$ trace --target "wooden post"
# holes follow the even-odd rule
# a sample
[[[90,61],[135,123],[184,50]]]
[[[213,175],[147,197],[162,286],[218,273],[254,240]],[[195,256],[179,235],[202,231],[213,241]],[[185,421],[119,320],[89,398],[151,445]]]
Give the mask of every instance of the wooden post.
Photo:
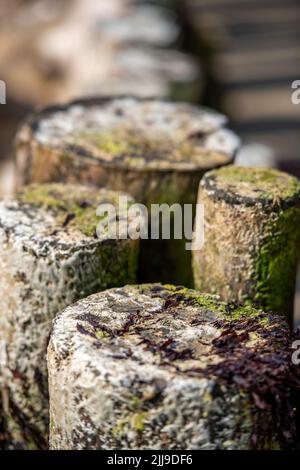
[[[261,304],[264,308],[286,316],[291,322],[292,318],[296,274],[300,243],[300,183],[298,179],[290,175],[273,169],[229,167],[210,172],[201,181],[198,202],[204,204],[205,220],[204,229],[205,243],[201,250],[193,251],[193,262],[195,286],[202,291],[220,294],[225,301],[252,301]],[[198,232],[202,227],[195,227]]]
[[[189,105],[155,100],[124,97],[119,98],[78,101],[63,106],[48,108],[34,115],[21,129],[18,135],[16,145],[16,157],[19,186],[29,182],[54,181],[77,181],[129,192],[138,202],[146,204],[150,211],[152,204],[191,204],[195,206],[199,181],[207,170],[231,163],[238,145],[238,139],[233,133],[225,129],[226,118],[216,113]],[[188,286],[192,281],[190,252],[185,250],[185,240],[147,240],[141,244],[140,279],[144,281],[173,281]]]
[[[117,209],[119,193],[80,186],[51,184],[30,186],[17,196],[16,201],[0,202],[0,267],[1,271],[0,290],[0,304],[1,380],[2,403],[7,430],[16,446],[27,448],[45,448],[47,444],[48,426],[48,392],[46,362],[46,350],[53,317],[66,306],[81,298],[109,287],[135,282],[136,265],[138,248],[137,241],[112,239],[103,232],[96,236],[95,231],[100,220],[96,215],[96,209],[100,203],[110,203],[114,205],[119,219],[122,215]],[[128,197],[128,202],[132,203],[132,198]],[[121,220],[118,227],[122,228]]]
[[[288,327],[283,319],[249,307],[239,307],[219,301],[215,297],[179,287],[155,285],[141,285],[109,290],[89,297],[67,308],[55,320],[48,351],[50,406],[50,448],[55,449],[226,449],[259,449],[282,448],[288,445],[284,438],[289,436],[290,444],[295,437],[293,406],[290,396],[288,377],[291,371]]]

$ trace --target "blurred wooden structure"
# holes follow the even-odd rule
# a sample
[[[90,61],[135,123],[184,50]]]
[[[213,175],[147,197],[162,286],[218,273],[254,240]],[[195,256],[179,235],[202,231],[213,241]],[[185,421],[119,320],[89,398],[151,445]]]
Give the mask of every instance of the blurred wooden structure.
[[[293,81],[300,77],[300,2],[296,0],[180,0],[181,14],[190,33],[189,44],[195,51],[205,56],[212,85],[209,99],[231,116],[235,128],[247,142],[260,142],[273,148],[279,167],[300,175],[300,106],[293,105],[291,101],[292,90],[291,85]]]

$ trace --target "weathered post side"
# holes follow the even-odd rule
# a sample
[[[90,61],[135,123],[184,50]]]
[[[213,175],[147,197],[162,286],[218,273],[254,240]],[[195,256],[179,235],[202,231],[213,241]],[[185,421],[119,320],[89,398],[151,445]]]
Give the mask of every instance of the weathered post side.
[[[229,167],[207,173],[200,184],[198,201],[204,205],[205,217],[204,231],[205,243],[201,250],[193,251],[193,265],[195,286],[202,291],[220,294],[224,300],[251,301],[261,304],[264,308],[286,316],[291,321],[292,317],[296,274],[300,243],[300,183],[298,179],[290,175],[273,169]],[[198,226],[196,230],[203,229]]]
[[[196,204],[199,180],[207,170],[231,163],[238,144],[238,138],[224,127],[226,119],[223,115],[182,103],[172,103],[158,100],[129,98],[124,98],[100,99],[76,102],[59,107],[49,108],[33,116],[20,130],[16,144],[16,155],[19,186],[29,182],[54,181],[77,181],[129,192],[138,202],[146,204],[149,210],[152,204]],[[185,241],[151,240],[141,243],[140,279],[145,280],[173,281],[182,284],[190,284],[192,278],[190,253],[185,250]]]
[[[292,444],[295,435],[293,404],[290,398],[289,379],[291,367],[288,326],[282,317],[264,313],[251,307],[239,307],[219,301],[217,297],[178,287],[155,285],[142,285],[113,289],[88,297],[67,308],[56,318],[48,348],[48,360],[50,403],[50,449],[265,449],[282,448]]]
[[[0,267],[1,271],[0,288],[0,328],[1,352],[0,379],[2,403],[8,433],[15,444],[27,448],[45,448],[47,444],[48,426],[48,391],[46,361],[46,348],[54,316],[66,306],[83,297],[107,288],[135,281],[138,248],[137,241],[128,240],[110,239],[108,234],[100,230],[97,237],[95,231],[100,221],[105,222],[105,214],[101,219],[96,216],[96,208],[102,203],[110,203],[116,206],[117,215],[122,216],[117,210],[119,193],[76,185],[47,184],[49,185],[32,185],[19,194],[15,200],[0,202]],[[128,204],[134,201],[128,196]],[[122,221],[118,227],[122,229]]]

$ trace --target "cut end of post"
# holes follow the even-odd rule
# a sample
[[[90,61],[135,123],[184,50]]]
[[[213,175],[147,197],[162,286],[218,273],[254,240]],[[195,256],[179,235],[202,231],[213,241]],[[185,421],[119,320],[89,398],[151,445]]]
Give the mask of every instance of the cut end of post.
[[[50,150],[55,148],[58,153],[74,155],[79,159],[83,156],[96,160],[103,165],[144,171],[151,170],[162,171],[166,170],[187,171],[212,168],[230,163],[239,145],[239,140],[233,133],[225,129],[226,117],[210,110],[182,103],[175,103],[152,99],[140,99],[132,97],[113,98],[77,101],[60,107],[47,108],[34,116],[29,124],[30,132],[21,129],[17,142],[18,148],[25,136],[44,148]],[[17,157],[23,154],[17,150]]]
[[[265,206],[268,205],[295,205],[298,199],[300,204],[300,182],[297,178],[293,176],[275,169],[256,167],[240,167],[231,165],[226,167],[211,171],[205,175],[202,181],[202,186],[210,192],[211,196],[233,203],[243,203],[246,205],[254,205],[260,203]]]
[[[290,359],[285,355],[290,341],[287,326],[282,318],[270,315],[249,306],[244,307],[222,302],[216,297],[180,287],[153,284],[127,287],[109,290],[89,297],[68,308],[56,318],[48,350],[48,366],[50,378],[51,424],[50,445],[52,449],[160,449],[167,444],[169,449],[212,449],[271,448],[284,446],[276,429],[276,419],[286,418],[285,414],[273,420],[272,409],[276,402],[276,392],[284,383],[282,398],[283,407],[288,406],[289,389],[283,378],[290,368]],[[283,376],[270,379],[264,366],[265,360],[280,366]],[[63,408],[68,409],[69,419],[65,421]],[[239,427],[241,414],[243,414],[243,428]],[[84,422],[81,418],[82,412],[87,418]]]
[[[18,193],[17,198],[21,206],[28,206],[32,210],[45,215],[45,227],[40,227],[44,234],[46,229],[54,235],[59,234],[63,239],[64,235],[71,234],[78,239],[83,238],[101,238],[101,234],[95,232],[100,219],[97,216],[97,208],[104,204],[109,204],[116,208],[117,219],[121,217],[117,212],[119,209],[119,201],[121,197],[126,198],[126,202],[129,206],[135,201],[131,197],[122,193],[109,190],[78,185],[55,183],[49,183],[47,184],[33,184],[26,187]],[[49,217],[52,217],[52,223],[49,223]]]
[[[258,302],[264,309],[286,316],[292,325],[294,291],[300,243],[300,181],[293,176],[275,169],[251,168],[229,166],[207,173],[201,182],[198,201],[204,205],[205,217],[205,246],[198,252],[193,252],[193,265],[195,286],[201,290],[219,294],[225,300]]]

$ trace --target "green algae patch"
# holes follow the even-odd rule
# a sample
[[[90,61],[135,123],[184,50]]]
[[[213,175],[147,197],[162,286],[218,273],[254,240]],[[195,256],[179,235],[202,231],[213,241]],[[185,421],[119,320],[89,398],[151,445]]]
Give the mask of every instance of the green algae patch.
[[[218,293],[225,302],[248,303],[284,316],[292,323],[293,303],[300,243],[300,181],[293,176],[277,170],[261,168],[242,168],[230,166],[206,173],[200,187],[200,197],[206,208],[206,243],[204,249],[192,252],[195,286],[205,292]]]
[[[31,185],[30,187],[25,189],[20,195],[19,199],[22,202],[38,206],[39,207],[45,207],[51,209],[59,208],[63,208],[63,202],[60,198],[60,196],[55,189],[57,189],[57,185],[51,186],[53,185]]]
[[[201,166],[205,166],[215,164],[223,164],[228,162],[228,157],[224,154],[213,151],[205,148],[195,139],[183,140],[179,132],[173,132],[171,136],[158,138],[151,134],[149,135],[125,127],[115,129],[110,132],[101,132],[81,131],[73,134],[70,143],[91,151],[95,150],[96,154],[92,153],[97,157],[107,157],[112,161],[116,160],[120,164],[125,164],[133,168],[146,168],[148,164],[156,161],[159,165],[167,166],[166,162],[192,162]]]
[[[42,207],[53,214],[57,221],[58,228],[76,228],[83,234],[88,237],[95,237],[97,225],[107,217],[107,212],[100,216],[96,215],[97,207],[103,203],[109,203],[117,207],[119,194],[108,191],[104,193],[94,188],[84,187],[80,187],[73,185],[66,185],[53,183],[39,185],[35,184],[31,185],[18,195],[21,203],[29,204],[36,207]]]
[[[117,423],[112,429],[112,433],[113,437],[118,438],[122,437],[125,434],[126,430],[126,425],[128,421],[126,418],[120,418]]]
[[[264,199],[278,203],[282,200],[294,199],[296,197],[300,198],[300,183],[298,179],[293,176],[275,169],[265,168],[249,168],[230,165],[220,169],[211,171],[208,176],[217,178],[217,189],[222,190],[231,191],[237,194],[241,197],[251,197],[255,199]]]
[[[150,146],[151,142],[148,143],[147,141],[137,134],[134,134],[127,130],[116,129],[114,132],[97,132],[81,131],[73,134],[72,139],[75,144],[83,145],[87,144],[95,147],[101,152],[108,154],[112,157],[116,157],[125,154],[138,154],[143,152],[146,148]]]
[[[203,309],[216,314],[216,318],[223,318],[224,320],[233,321],[252,319],[256,321],[258,325],[265,326],[269,325],[272,319],[272,315],[269,313],[265,313],[260,306],[253,306],[250,301],[246,301],[242,304],[222,301],[219,296],[205,293],[203,294],[196,290],[187,288],[183,286],[176,286],[169,284],[146,284],[133,287],[137,288],[142,293],[147,294],[151,293],[153,297],[160,297],[166,299],[165,307],[180,305],[181,303],[186,306],[190,306]]]
[[[125,417],[119,419],[117,423],[112,430],[112,434],[116,439],[121,438],[126,435],[129,430],[130,429],[138,433],[143,432],[146,424],[145,422],[148,416],[148,412],[143,412],[134,413]]]
[[[142,432],[144,429],[145,425],[145,421],[147,417],[147,413],[143,412],[139,413],[137,413],[132,416],[131,424],[135,431],[140,432]]]
[[[292,312],[294,292],[299,254],[300,240],[300,208],[290,208],[279,214],[279,218],[275,223],[271,223],[270,236],[261,247],[258,256],[256,263],[256,278],[257,284],[255,300],[261,304],[266,310],[270,310],[282,314]],[[285,311],[289,305],[289,312]]]

